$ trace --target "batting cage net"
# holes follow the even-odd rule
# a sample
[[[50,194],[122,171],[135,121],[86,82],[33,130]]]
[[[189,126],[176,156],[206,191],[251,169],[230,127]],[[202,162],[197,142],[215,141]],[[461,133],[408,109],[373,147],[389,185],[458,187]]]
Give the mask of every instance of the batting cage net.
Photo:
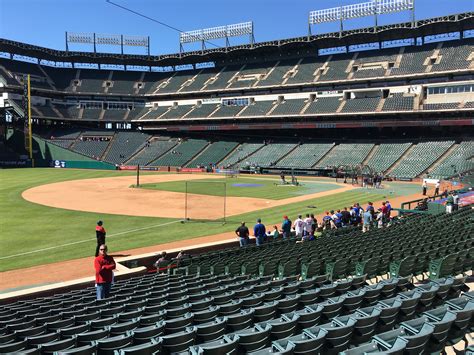
[[[185,221],[208,221],[225,223],[226,219],[226,203],[227,199],[226,192],[226,182],[214,182],[186,181],[185,192]]]

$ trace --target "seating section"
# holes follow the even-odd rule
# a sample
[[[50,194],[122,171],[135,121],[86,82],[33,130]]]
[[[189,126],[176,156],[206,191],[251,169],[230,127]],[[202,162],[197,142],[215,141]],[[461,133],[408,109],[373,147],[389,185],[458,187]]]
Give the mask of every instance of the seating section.
[[[246,106],[240,106],[224,105],[220,105],[218,109],[209,116],[210,117],[234,117],[238,115],[245,107]]]
[[[115,164],[119,164],[124,162],[137,151],[141,148],[146,144],[150,138],[150,135],[140,132],[117,132],[112,140],[108,151],[104,158],[105,161],[110,162]]]
[[[321,70],[321,69],[328,58],[326,57],[306,57],[299,63],[295,70],[289,77],[286,84],[292,84],[309,83],[314,82],[316,73]]]
[[[466,39],[464,44],[460,44],[456,43],[444,42],[439,52],[440,59],[438,63],[433,64],[432,71],[448,71],[464,69],[468,69],[474,60],[472,56],[474,52],[473,47],[474,41],[471,39]]]
[[[110,71],[97,70],[93,69],[81,69],[79,78],[80,80],[80,85],[76,87],[77,92],[85,92],[100,93],[104,93],[105,82],[110,76]]]
[[[252,117],[265,116],[270,110],[274,104],[274,102],[272,101],[255,101],[254,103],[248,106],[242,111],[241,112],[239,116],[242,117]]]
[[[398,166],[395,167],[390,173],[391,176],[411,178],[417,177],[427,169],[451,147],[454,143],[454,141],[432,141],[430,142],[426,142],[418,143],[407,155],[403,157]]]
[[[193,139],[189,139],[182,142],[170,151],[165,154],[152,162],[150,165],[157,166],[171,166],[178,167],[183,166],[187,163],[203,149],[208,143],[206,140]]]
[[[244,68],[240,70],[236,77],[235,77],[233,82],[229,86],[229,88],[246,88],[254,86],[259,80],[265,76],[268,72],[277,63],[273,62],[267,62],[269,63],[264,63],[246,64]]]
[[[208,117],[211,113],[215,111],[217,107],[217,105],[213,104],[203,104],[199,106],[194,106],[194,109],[186,115],[186,119],[203,118],[204,118]]]
[[[346,100],[343,108],[341,112],[347,113],[358,112],[372,112],[376,111],[380,101],[380,97],[374,97],[372,98],[357,98]]]
[[[331,60],[328,62],[328,66],[324,73],[320,76],[319,81],[336,81],[347,80],[348,76],[348,71],[349,63],[353,56],[353,54],[342,54],[336,55],[331,56]]]
[[[394,112],[403,111],[410,111],[414,109],[414,96],[406,96],[401,93],[395,93],[390,96],[386,98],[383,106],[381,111],[396,111]]]
[[[218,73],[219,73],[220,69],[221,68],[212,68],[210,69],[204,69],[199,72],[194,78],[187,83],[185,83],[181,90],[181,92],[188,92],[199,91],[203,88],[207,81],[208,81]]]
[[[53,80],[52,86],[57,90],[67,92],[73,92],[74,86],[74,81],[77,77],[79,71],[75,69],[63,68],[55,68],[46,66],[42,66],[43,70],[45,71],[49,78]]]
[[[170,79],[166,86],[160,87],[157,93],[174,93],[179,91],[182,85],[195,76],[196,73],[193,71],[181,71],[174,74]]]
[[[379,173],[383,173],[389,169],[407,150],[411,145],[411,143],[394,143],[390,144],[381,144],[377,147],[373,155],[365,164],[375,171]]]
[[[430,44],[420,47],[405,47],[404,52],[401,58],[399,65],[392,68],[389,75],[400,75],[419,74],[424,73],[427,69],[427,58],[432,56],[434,50],[437,45]]]
[[[437,178],[447,178],[460,173],[474,169],[474,163],[472,159],[474,155],[474,141],[464,141],[459,144],[436,168],[429,172],[430,176]]]
[[[30,72],[33,89],[56,90],[68,92],[112,94],[122,95],[165,94],[243,88],[302,84],[309,83],[382,77],[386,75],[403,75],[422,74],[428,72],[449,71],[467,69],[472,65],[472,39],[468,38],[460,41],[450,41],[391,49],[392,48],[326,56],[285,59],[278,61],[270,60],[263,62],[230,65],[222,67],[170,72],[150,72],[86,69],[57,68],[25,62],[0,59],[0,74],[9,85],[21,86],[22,74]]]
[[[148,109],[145,113],[141,115],[137,115],[136,118],[139,120],[143,120],[158,119],[166,113],[170,108],[169,106],[159,106],[152,108]]]
[[[166,153],[174,147],[178,143],[176,139],[171,139],[167,137],[154,137],[149,143],[134,156],[129,160],[126,163],[133,166],[139,165],[144,166],[155,160]]]
[[[187,164],[187,167],[197,167],[199,166],[208,167],[212,165],[216,165],[228,155],[237,147],[238,143],[231,141],[220,141],[209,144],[208,146],[204,151]]]
[[[243,160],[255,152],[263,147],[265,145],[262,143],[243,143],[222,161],[221,160],[220,165],[226,168],[232,167],[237,163]]]
[[[131,95],[136,94],[137,88],[137,84],[140,80],[142,76],[142,72],[126,71],[113,71],[112,80],[112,86],[108,87],[108,91],[106,91],[110,94],[127,94]]]
[[[257,86],[270,86],[281,85],[284,79],[286,74],[298,63],[299,59],[292,59],[288,60],[283,60],[278,63],[278,65],[271,69],[270,73],[258,82]]]
[[[193,106],[189,105],[181,105],[177,106],[169,107],[168,111],[159,117],[161,119],[181,119],[191,110]]]
[[[466,339],[466,334],[473,331],[474,298],[465,285],[466,277],[459,274],[473,268],[473,224],[467,222],[474,217],[473,209],[462,209],[452,214],[437,216],[417,215],[394,221],[390,228],[362,233],[357,227],[328,233],[313,242],[297,243],[292,238],[267,244],[261,247],[235,248],[214,251],[193,257],[179,264],[168,263],[157,273],[116,281],[108,299],[96,302],[94,286],[50,296],[11,303],[0,307],[0,353],[58,352],[91,353],[217,353],[289,353],[360,354],[376,351],[380,353],[439,353],[447,346]],[[390,273],[391,277],[370,285],[365,281],[375,266],[377,275]],[[412,276],[428,270],[430,279],[422,284],[413,283]]]
[[[287,154],[297,146],[293,143],[273,143],[264,146],[253,154],[244,159],[240,164],[241,167],[250,166],[258,166],[262,167],[275,166],[280,159]]]
[[[278,104],[276,108],[272,111],[270,115],[296,115],[300,114],[300,113],[306,104],[306,99],[290,99],[282,102]]]
[[[458,108],[460,104],[460,102],[451,102],[449,103],[434,103],[424,104],[423,106],[424,110],[453,110]]]
[[[217,76],[213,76],[214,80],[211,80],[206,83],[205,90],[220,90],[224,89],[228,86],[230,81],[232,77],[234,77],[237,72],[243,66],[239,65],[231,65],[226,67],[219,72]]]
[[[310,168],[314,166],[335,144],[328,144],[306,143],[298,146],[291,152],[277,163],[277,166],[284,168]]]
[[[319,167],[336,167],[344,165],[351,165],[353,166],[362,163],[367,156],[374,145],[372,144],[339,144],[332,149],[317,165]]]
[[[352,79],[358,78],[381,77],[385,76],[386,71],[390,64],[394,64],[399,53],[400,49],[396,48],[397,49],[385,49],[381,55],[379,50],[362,51],[358,53],[357,57],[352,64],[353,68],[356,69],[353,73]]]
[[[127,116],[128,118],[129,111],[131,110],[125,109],[107,109],[109,110],[104,110],[104,114],[102,117],[103,120],[110,121],[124,121]]]
[[[109,140],[102,140],[99,139],[95,140],[80,140],[75,142],[71,147],[72,150],[77,152],[95,159],[100,160],[107,148],[110,142]]]
[[[304,114],[314,114],[335,113],[341,104],[341,97],[319,97],[309,105],[304,112]]]
[[[38,64],[20,61],[12,61],[4,59],[0,59],[0,65],[4,67],[3,71],[6,75],[2,75],[10,85],[23,86],[23,74],[30,74],[30,79],[31,87],[41,89],[52,90],[53,88],[50,84],[47,77],[45,75]],[[0,71],[0,75],[2,74]]]
[[[34,117],[36,116],[34,112],[35,109],[40,112],[40,116],[38,117],[49,118],[59,118],[59,116],[57,112],[53,109],[52,105],[47,105],[43,106],[32,106],[32,116]]]

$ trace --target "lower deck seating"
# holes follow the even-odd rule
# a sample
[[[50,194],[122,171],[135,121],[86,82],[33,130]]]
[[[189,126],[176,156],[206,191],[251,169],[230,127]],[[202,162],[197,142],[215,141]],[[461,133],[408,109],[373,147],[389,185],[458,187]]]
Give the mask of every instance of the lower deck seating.
[[[474,215],[469,207],[445,216],[417,215],[399,220],[390,228],[365,233],[353,228],[329,233],[312,242],[296,243],[291,239],[258,247],[240,248],[214,251],[191,258],[191,264],[176,268],[174,273],[154,273],[116,281],[108,299],[96,301],[93,286],[51,296],[15,302],[0,307],[0,353],[43,351],[81,351],[85,353],[178,353],[191,354],[212,352],[223,353],[257,353],[286,352],[320,354],[362,354],[375,351],[386,353],[390,352],[439,353],[447,346],[465,339],[466,334],[473,331],[474,295],[465,287],[466,275],[451,276],[473,267],[473,224],[468,222]],[[328,274],[309,274],[315,267],[293,268],[295,262],[308,263],[305,258],[312,250],[315,254],[314,262],[331,251],[337,261],[326,258]],[[367,281],[373,258],[380,258],[379,264],[390,265],[391,277],[369,285]],[[430,266],[431,278],[423,283],[414,282],[411,276],[428,260],[436,260],[451,260],[435,270]],[[360,274],[338,276],[342,264],[349,266],[351,262],[338,262],[348,257],[353,261],[363,260],[359,265]],[[244,261],[243,268],[235,267],[235,261],[240,255]],[[359,253],[374,253],[367,261]],[[275,254],[281,261],[276,264],[272,258]],[[195,263],[199,264],[199,269],[191,267]]]

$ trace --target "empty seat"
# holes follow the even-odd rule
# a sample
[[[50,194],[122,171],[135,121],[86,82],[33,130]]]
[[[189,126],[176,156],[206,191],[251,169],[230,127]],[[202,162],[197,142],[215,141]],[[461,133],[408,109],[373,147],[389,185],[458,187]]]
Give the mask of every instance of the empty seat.
[[[271,325],[271,339],[274,340],[283,339],[288,337],[296,333],[298,324],[299,316],[297,313],[289,313],[291,314],[282,315],[278,318],[273,319],[260,324]]]
[[[53,342],[45,343],[41,344],[39,348],[40,348],[42,354],[52,354],[56,352],[73,348],[76,346],[76,339],[74,338],[65,338],[67,339],[58,340]]]
[[[325,340],[327,334],[327,330],[320,328],[318,329],[314,328],[310,328],[313,330],[309,331],[305,330],[300,334],[285,339],[274,341],[283,348],[286,348],[289,344],[294,346],[293,350],[295,354],[317,354],[321,353]]]
[[[195,325],[196,329],[196,343],[202,343],[218,340],[220,338],[225,334],[226,330],[227,318],[225,317],[216,317],[215,319],[209,322]]]
[[[237,336],[227,335],[223,335],[222,339],[190,347],[189,353],[193,355],[211,355],[228,354],[232,354],[237,353],[238,343],[239,338]]]
[[[253,323],[253,319],[255,311],[254,309],[244,309],[246,310],[241,310],[235,314],[227,315],[227,327],[231,332],[234,331],[234,332],[248,327]]]
[[[366,307],[357,309],[354,313],[350,315],[356,322],[354,326],[354,330],[352,338],[352,342],[355,344],[361,344],[370,340],[370,339],[375,333],[376,328],[381,312],[380,308],[374,307]]]
[[[120,335],[97,341],[96,343],[99,353],[106,355],[110,355],[114,354],[114,351],[126,347],[133,345],[133,338],[130,334],[128,335]]]
[[[165,321],[165,333],[168,334],[173,334],[173,333],[182,331],[187,327],[191,325],[193,321],[193,313],[187,313],[181,317],[168,320]]]
[[[150,340],[159,336],[163,334],[164,332],[165,322],[161,321],[156,323],[155,324],[144,327],[136,328],[133,332],[134,343],[136,344],[140,344],[149,342]]]
[[[94,341],[100,340],[106,338],[109,334],[109,330],[107,329],[101,329],[99,330],[91,331],[84,333],[78,334],[77,337],[77,342],[78,346],[82,346],[91,344]]]
[[[188,327],[183,331],[174,333],[167,335],[161,336],[163,343],[163,348],[167,353],[171,353],[183,351],[193,345],[196,337],[196,327]]]
[[[248,328],[239,330],[234,333],[230,334],[238,337],[239,352],[244,352],[246,353],[258,350],[267,347],[270,343],[270,336],[271,326],[268,324],[256,324],[252,327]]]
[[[120,349],[118,352],[119,355],[131,354],[136,355],[154,354],[158,354],[161,352],[162,346],[162,341],[161,337],[156,339],[152,339],[148,342]]]

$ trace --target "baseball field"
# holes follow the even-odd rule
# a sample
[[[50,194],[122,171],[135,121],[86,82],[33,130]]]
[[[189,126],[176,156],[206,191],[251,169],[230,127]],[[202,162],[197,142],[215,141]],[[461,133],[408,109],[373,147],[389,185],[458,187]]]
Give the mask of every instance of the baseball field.
[[[294,220],[298,214],[313,213],[320,216],[325,210],[341,208],[359,202],[365,205],[367,201],[378,201],[416,194],[419,185],[404,183],[392,183],[382,190],[369,190],[337,183],[333,180],[300,178],[301,186],[278,186],[279,178],[268,176],[242,176],[232,179],[216,175],[148,173],[141,176],[141,188],[132,187],[136,182],[135,172],[55,169],[0,169],[0,249],[0,272],[92,256],[95,250],[95,225],[98,220],[103,220],[107,233],[107,240],[110,250],[118,251],[157,245],[174,241],[195,238],[227,232],[231,235],[240,221],[246,221],[250,226],[260,217],[269,230],[272,225],[281,223],[282,216],[286,214]],[[185,215],[185,197],[186,182],[193,182],[192,196],[197,204],[193,213],[197,217],[214,209],[214,216],[221,216],[222,190],[215,187],[225,184],[226,206],[226,223],[182,222]]]

